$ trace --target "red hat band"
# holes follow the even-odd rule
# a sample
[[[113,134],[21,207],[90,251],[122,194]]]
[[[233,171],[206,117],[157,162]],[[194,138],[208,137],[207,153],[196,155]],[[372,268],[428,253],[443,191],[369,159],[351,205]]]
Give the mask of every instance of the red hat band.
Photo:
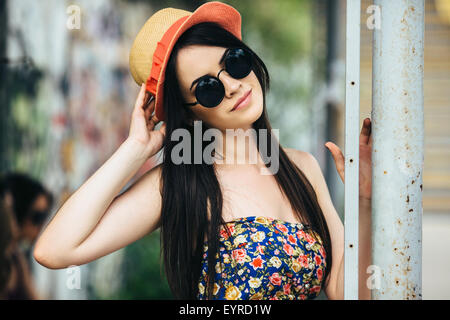
[[[189,15],[181,18],[174,22],[164,34],[160,41],[157,42],[157,46],[153,55],[152,69],[148,78],[146,82],[146,90],[150,92],[155,96],[156,96],[157,85],[161,70],[161,66],[164,60],[170,42],[182,23],[189,17]]]

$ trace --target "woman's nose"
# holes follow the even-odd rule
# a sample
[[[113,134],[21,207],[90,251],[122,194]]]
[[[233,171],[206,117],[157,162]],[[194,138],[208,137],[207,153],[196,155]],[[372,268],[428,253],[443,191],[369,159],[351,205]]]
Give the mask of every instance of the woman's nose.
[[[221,72],[220,76],[220,80],[222,81],[225,88],[225,94],[227,98],[231,98],[235,93],[235,92],[239,92],[239,89],[241,85],[241,80],[233,78],[224,70],[224,72]]]

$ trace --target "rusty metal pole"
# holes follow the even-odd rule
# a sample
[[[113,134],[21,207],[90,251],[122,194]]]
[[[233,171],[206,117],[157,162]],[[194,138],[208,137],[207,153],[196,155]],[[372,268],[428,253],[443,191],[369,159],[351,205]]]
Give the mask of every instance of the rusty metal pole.
[[[372,156],[373,164],[372,205],[372,253],[373,265],[379,270],[372,276],[379,276],[379,287],[372,287],[372,299],[422,299],[422,184],[424,157],[424,105],[423,86],[424,46],[424,0],[375,0],[374,4],[381,10],[381,27],[373,32],[372,118],[373,146]]]

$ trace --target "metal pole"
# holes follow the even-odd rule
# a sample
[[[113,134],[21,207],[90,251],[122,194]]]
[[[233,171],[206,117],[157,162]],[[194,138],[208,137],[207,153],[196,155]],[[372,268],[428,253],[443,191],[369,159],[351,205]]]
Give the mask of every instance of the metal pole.
[[[358,262],[359,198],[359,123],[360,75],[360,20],[361,0],[347,0],[346,20],[346,89],[345,112],[345,181],[344,188],[345,192],[344,239],[345,248],[344,253],[344,299],[349,300],[358,300]]]
[[[373,80],[372,115],[373,149],[372,153],[373,169],[372,202],[372,262],[379,270],[379,288],[372,287],[372,299],[422,299],[422,272],[421,268],[422,252],[422,180],[424,157],[424,105],[423,86],[424,46],[424,0],[375,0],[374,4],[381,10],[381,27],[373,32]]]

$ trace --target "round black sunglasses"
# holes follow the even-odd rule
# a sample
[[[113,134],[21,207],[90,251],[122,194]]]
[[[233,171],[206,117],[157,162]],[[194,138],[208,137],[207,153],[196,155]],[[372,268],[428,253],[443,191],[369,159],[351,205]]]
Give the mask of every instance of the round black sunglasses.
[[[226,51],[224,60],[225,68],[221,69],[216,77],[209,75],[205,75],[199,79],[195,90],[195,94],[197,101],[192,103],[183,103],[187,106],[193,106],[200,103],[202,106],[210,108],[215,107],[221,103],[225,95],[225,89],[223,84],[219,77],[220,73],[224,70],[226,70],[230,76],[236,79],[241,79],[247,76],[252,70],[253,64],[252,53],[244,48],[230,48]]]

